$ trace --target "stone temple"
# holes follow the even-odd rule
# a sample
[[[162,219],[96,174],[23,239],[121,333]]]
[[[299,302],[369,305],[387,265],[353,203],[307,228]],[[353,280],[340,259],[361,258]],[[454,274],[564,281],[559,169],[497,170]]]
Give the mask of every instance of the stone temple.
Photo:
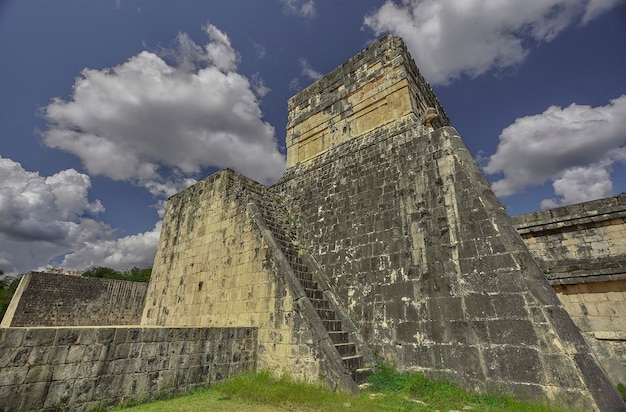
[[[579,410],[626,410],[606,371],[562,304],[545,274],[551,266],[531,253],[518,231],[528,237],[542,224],[521,220],[514,226],[427,83],[420,74],[401,39],[387,35],[288,101],[287,170],[277,184],[267,187],[226,168],[170,198],[148,289],[123,292],[140,298],[127,319],[116,318],[100,324],[93,316],[90,329],[79,328],[78,317],[38,329],[34,323],[11,323],[25,305],[28,283],[36,284],[36,273],[25,277],[0,331],[0,344],[14,352],[30,345],[29,357],[67,345],[67,354],[54,365],[68,365],[73,352],[76,372],[89,363],[91,372],[44,375],[45,379],[31,378],[18,359],[13,380],[0,369],[0,398],[4,387],[23,391],[29,383],[48,388],[33,411],[59,401],[81,407],[157,391],[194,387],[244,370],[264,369],[354,392],[379,361],[403,370],[448,377],[471,389],[499,388],[521,398],[546,400]],[[118,286],[107,286],[99,296],[100,308],[119,300]],[[111,377],[122,376],[125,384],[116,386]],[[50,367],[52,354],[40,364]],[[98,355],[86,356],[97,345]],[[39,313],[39,322],[50,315]]]

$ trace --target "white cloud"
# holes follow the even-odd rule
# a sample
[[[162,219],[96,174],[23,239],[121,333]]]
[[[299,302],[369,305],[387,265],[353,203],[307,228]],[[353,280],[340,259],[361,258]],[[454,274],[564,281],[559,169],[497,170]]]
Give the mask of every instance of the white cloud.
[[[266,56],[266,49],[263,45],[258,43],[254,43],[254,45],[256,52],[257,58],[262,59]]]
[[[99,200],[89,201],[88,194],[91,184],[89,177],[72,169],[64,170],[51,176],[45,177],[33,172],[26,171],[20,164],[9,159],[0,157],[0,268],[8,274],[14,274],[44,265],[51,259],[69,251],[86,241],[94,241],[112,234],[109,226],[92,218],[94,214],[105,211]]]
[[[88,215],[105,211],[99,201],[89,202],[87,195],[88,189],[92,186],[89,177],[72,169],[62,171],[49,177],[42,177],[37,173],[25,171],[20,164],[9,159],[0,157],[0,233],[17,240],[39,240],[55,242],[64,242],[79,228],[82,219]]]
[[[558,199],[547,199],[542,206],[574,203],[610,195],[612,188],[610,177],[610,166],[616,162],[626,160],[626,95],[622,95],[605,106],[597,107],[573,104],[565,108],[554,106],[550,107],[541,114],[520,118],[502,131],[496,153],[491,156],[483,171],[489,174],[503,173],[503,178],[493,183],[492,187],[498,196],[508,196],[519,192],[527,187],[551,181]]]
[[[32,270],[41,270],[49,266],[60,266],[51,262],[64,255],[64,261],[59,265],[67,270],[74,269],[83,270],[92,266],[106,266],[121,270],[133,267],[146,267],[153,263],[161,227],[159,221],[151,231],[116,239],[114,230],[107,224],[94,219],[93,215],[105,211],[99,200],[89,201],[88,194],[91,184],[90,177],[72,169],[64,170],[47,177],[26,170],[18,163],[10,159],[0,157],[0,269],[7,275],[15,275]]]
[[[268,94],[271,90],[271,89],[266,86],[259,72],[255,73],[251,76],[252,83],[251,81],[251,83],[254,91],[259,97],[263,97]]]
[[[566,170],[557,178],[553,181],[554,192],[559,198],[543,199],[540,205],[542,209],[552,208],[564,205],[579,203],[590,200],[611,196],[613,188],[609,172],[606,167],[606,164],[598,164],[585,167],[574,167]]]
[[[323,76],[323,74],[315,70],[306,59],[302,58],[299,61],[301,69],[301,74],[310,79],[315,81],[319,79]]]
[[[88,172],[142,185],[155,195],[161,217],[165,198],[194,183],[202,169],[212,167],[231,167],[260,181],[270,182],[278,178],[284,169],[284,157],[279,151],[272,126],[263,121],[257,97],[270,92],[258,74],[250,80],[236,72],[239,58],[227,35],[210,24],[204,28],[210,40],[204,47],[199,46],[185,33],[178,34],[176,51],[162,51],[162,57],[150,52],[142,52],[117,66],[100,70],[85,69],[75,81],[70,100],[55,99],[43,110],[49,126],[42,136],[47,145],[73,153],[81,159]],[[0,268],[10,275],[44,267],[63,258],[61,265],[66,269],[83,269],[93,266],[107,266],[119,269],[147,266],[153,261],[161,228],[160,221],[152,230],[116,239],[114,230],[108,225],[91,217],[105,209],[99,201],[88,201],[88,191],[91,186],[89,177],[74,170],[65,170],[46,178],[25,170],[17,163],[0,157]]]
[[[428,81],[437,84],[446,84],[463,74],[477,76],[494,69],[501,69],[520,63],[528,54],[530,41],[545,42],[552,40],[569,25],[580,22],[584,23],[617,5],[620,0],[539,0],[517,1],[485,0],[404,0],[399,4],[389,0],[375,12],[365,17],[364,24],[377,34],[390,33],[402,36],[418,66]]]
[[[295,14],[305,18],[312,18],[316,17],[316,9],[314,0],[281,0],[284,6],[284,12],[290,14]]]
[[[166,57],[173,57],[177,64],[171,66],[161,56],[144,51],[117,66],[100,70],[85,69],[75,81],[71,98],[67,101],[56,97],[45,109],[44,115],[48,122],[48,129],[42,134],[45,144],[74,154],[79,157],[90,174],[100,174],[116,180],[127,180],[146,187],[155,195],[168,195],[183,188],[206,167],[230,167],[263,182],[273,182],[284,170],[285,159],[278,149],[273,127],[263,120],[258,101],[247,78],[236,72],[239,56],[232,47],[228,36],[209,23],[204,28],[211,41],[203,47],[196,45],[187,34],[177,36],[178,50]]]
[[[153,262],[158,244],[161,228],[161,222],[158,222],[152,230],[137,234],[128,236],[122,238],[103,240],[95,242],[84,242],[81,246],[71,253],[66,255],[61,265],[63,268],[78,268],[83,269],[95,266],[104,266],[113,268],[119,270],[125,270],[134,267],[144,267],[151,266]]]
[[[595,18],[605,12],[621,4],[623,4],[623,0],[589,0],[589,1],[586,7],[585,12],[582,18],[582,24],[587,24],[591,20]]]
[[[292,79],[289,84],[289,89],[293,91],[299,91],[302,89],[298,77],[296,77]]]

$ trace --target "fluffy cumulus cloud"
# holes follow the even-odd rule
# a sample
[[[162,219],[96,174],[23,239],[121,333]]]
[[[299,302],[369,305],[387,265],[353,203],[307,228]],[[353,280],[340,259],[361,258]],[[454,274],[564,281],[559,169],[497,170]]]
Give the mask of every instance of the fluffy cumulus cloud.
[[[375,12],[365,17],[364,24],[377,34],[390,33],[403,37],[424,76],[431,82],[437,84],[446,84],[463,74],[477,76],[494,69],[499,70],[516,64],[523,60],[529,51],[529,43],[550,41],[571,24],[585,23],[619,4],[620,0],[539,0],[517,1],[485,0],[403,0],[400,4],[389,0]]]
[[[42,135],[45,144],[74,154],[79,157],[90,174],[103,175],[116,180],[127,180],[146,187],[155,195],[170,195],[189,184],[205,167],[232,168],[263,182],[271,182],[278,178],[284,169],[284,155],[279,152],[273,127],[263,120],[257,97],[269,91],[258,77],[252,82],[236,71],[239,57],[233,48],[227,35],[208,23],[204,28],[210,42],[200,47],[186,33],[178,36],[178,48],[164,57],[144,51],[117,66],[100,70],[85,69],[75,81],[71,96],[67,101],[56,97],[43,111],[49,126]]]
[[[306,18],[312,18],[316,17],[316,9],[314,0],[281,0],[284,6],[285,13],[290,14],[294,14]]]
[[[542,207],[549,207],[580,202],[612,195],[611,166],[616,162],[624,162],[626,158],[626,95],[622,95],[604,106],[596,107],[574,104],[564,108],[554,106],[550,107],[541,114],[520,118],[502,131],[497,151],[489,159],[483,170],[489,174],[502,174],[502,178],[494,182],[492,186],[497,196],[508,196],[519,192],[527,187],[551,181],[556,197],[542,201]]]
[[[87,172],[133,183],[145,187],[153,194],[162,214],[165,197],[196,182],[203,169],[230,167],[267,184],[278,178],[284,170],[285,159],[278,149],[273,127],[262,119],[258,98],[270,92],[258,73],[250,80],[237,72],[239,56],[233,48],[227,35],[209,23],[204,29],[210,42],[201,47],[183,32],[177,36],[177,50],[163,51],[159,55],[144,51],[117,66],[100,70],[85,69],[76,80],[69,100],[56,98],[42,111],[48,125],[42,136],[45,144],[71,153],[80,158]],[[10,159],[0,158],[0,269],[9,274],[16,274],[51,264],[69,269],[81,269],[102,265],[119,269],[148,266],[153,261],[161,228],[160,221],[152,230],[119,238],[112,227],[96,218],[105,209],[98,200],[89,200],[88,194],[91,184],[89,176],[71,169],[47,177],[28,171]]]
[[[157,247],[161,229],[161,222],[158,222],[152,230],[137,234],[115,239],[108,239],[91,242],[84,242],[74,251],[65,256],[61,266],[67,268],[87,268],[95,266],[105,266],[120,270],[124,270],[134,267],[144,267],[152,265]]]
[[[90,177],[72,169],[64,170],[47,177],[24,169],[20,164],[10,159],[0,157],[0,268],[6,275],[15,275],[31,270],[40,270],[50,266],[59,266],[57,257],[65,255],[59,267],[82,270],[94,266],[106,266],[122,270],[135,266],[143,268],[152,264],[158,242],[161,226],[160,222],[151,231],[116,239],[114,230],[107,224],[97,220],[97,215],[105,210],[99,200],[90,201],[88,195],[91,184]]]
[[[18,163],[10,159],[0,157],[0,269],[7,274],[15,274],[46,263],[58,255],[68,252],[85,241],[95,241],[112,234],[109,226],[93,218],[105,209],[98,200],[92,201],[88,200],[88,191],[91,186],[91,178],[72,169],[62,171],[46,178],[37,173],[27,171]]]
[[[35,240],[63,243],[74,237],[78,231],[82,230],[81,224],[83,220],[90,220],[85,217],[105,210],[99,201],[89,202],[87,195],[91,182],[89,177],[72,169],[62,171],[49,177],[44,177],[36,173],[24,170],[20,164],[8,159],[0,157],[0,233],[5,236],[14,240],[30,241]]]

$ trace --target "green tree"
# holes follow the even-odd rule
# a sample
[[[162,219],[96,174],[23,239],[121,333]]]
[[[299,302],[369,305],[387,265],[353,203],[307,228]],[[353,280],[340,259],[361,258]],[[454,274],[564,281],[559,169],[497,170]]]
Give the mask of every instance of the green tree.
[[[98,278],[117,279],[121,279],[123,275],[118,271],[108,267],[94,267],[84,272],[81,276]]]
[[[95,267],[83,273],[83,276],[90,277],[113,279],[140,282],[148,282],[150,278],[152,267],[140,268],[134,267],[131,269],[121,272],[108,267]]]
[[[18,286],[22,275],[15,277],[8,276],[0,279],[0,320],[2,319]]]

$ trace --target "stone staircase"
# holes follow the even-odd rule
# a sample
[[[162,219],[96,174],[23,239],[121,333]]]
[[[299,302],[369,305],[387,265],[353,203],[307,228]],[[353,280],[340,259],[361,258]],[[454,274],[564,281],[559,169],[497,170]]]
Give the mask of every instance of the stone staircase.
[[[373,372],[372,368],[365,366],[363,356],[359,355],[355,343],[351,341],[349,332],[347,331],[330,301],[324,297],[324,292],[314,279],[312,274],[301,258],[296,234],[297,221],[289,214],[288,209],[284,207],[278,199],[271,200],[272,194],[264,188],[257,188],[249,187],[248,200],[256,205],[279,246],[304,290],[307,297],[315,309],[343,363],[357,385],[364,383]]]

